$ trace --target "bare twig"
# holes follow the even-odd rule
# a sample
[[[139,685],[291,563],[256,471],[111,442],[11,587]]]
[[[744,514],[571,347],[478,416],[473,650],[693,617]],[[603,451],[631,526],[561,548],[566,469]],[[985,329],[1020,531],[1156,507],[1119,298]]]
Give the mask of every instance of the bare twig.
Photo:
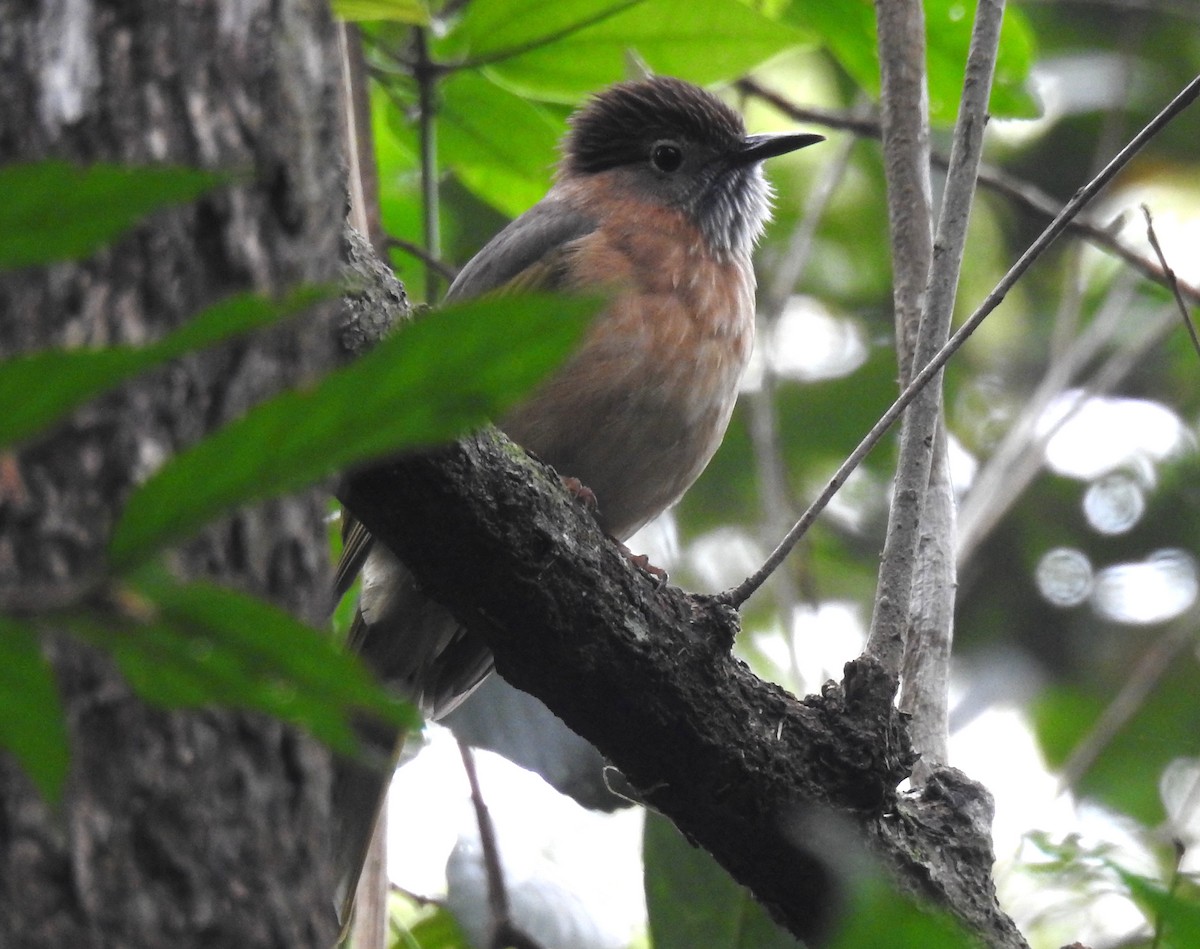
[[[1200,11],[1192,0],[1025,0],[1025,4],[1040,4],[1071,5],[1087,7],[1104,7],[1130,13],[1149,13],[1168,14],[1200,22]]]
[[[487,888],[491,925],[491,933],[488,945],[489,949],[543,949],[538,943],[518,928],[512,920],[507,890],[494,825],[482,793],[472,748],[460,739],[458,745],[470,788],[472,805],[475,813],[487,881]]]
[[[925,67],[925,23],[920,0],[897,2],[879,0],[875,4],[882,83],[881,130],[885,167],[898,363],[902,387],[911,378],[916,341],[925,302],[925,292],[933,255],[933,204],[929,170],[930,158],[927,81]]]
[[[1167,890],[1168,901],[1173,901],[1176,897],[1181,879],[1181,865],[1187,849],[1181,840],[1174,840],[1174,861],[1170,880]],[[1162,943],[1162,938],[1166,921],[1162,908],[1158,908],[1155,914],[1153,933],[1150,949],[1159,949]]]
[[[491,916],[493,933],[498,932],[503,922],[509,919],[509,907],[505,882],[492,820],[481,790],[473,752],[468,744],[459,739],[458,745],[465,772],[469,782],[471,798],[479,833],[487,884],[488,899]]]
[[[883,76],[882,131],[893,276],[893,301],[899,377],[902,388],[911,379],[933,256],[933,212],[923,18],[920,4],[881,3],[876,4]],[[909,597],[897,605],[897,620],[911,627],[903,650],[905,676],[901,707],[912,713],[913,748],[922,756],[912,778],[920,784],[931,765],[947,760],[947,741],[945,685],[926,689],[926,684],[947,670],[954,597],[952,546],[954,511],[945,447],[947,437],[938,399],[930,441],[936,446],[935,466],[926,470],[928,480],[919,493],[921,540],[897,562],[895,546],[882,562],[880,576],[896,577],[897,567],[909,576]],[[915,540],[918,525],[914,520],[911,533]],[[910,455],[901,465],[911,465],[915,458]]]
[[[914,747],[922,757],[914,766],[912,780],[915,786],[924,785],[938,767],[949,762],[949,698],[950,660],[953,641],[957,575],[954,547],[956,516],[954,490],[949,468],[948,437],[944,419],[940,417],[935,432],[930,480],[922,512],[922,525],[916,553],[917,563],[912,582],[907,634],[901,672],[900,710],[911,716],[911,731]]]
[[[1004,6],[1003,0],[981,0],[977,8],[958,119],[955,131],[923,311],[913,358],[914,368],[928,363],[948,338],[980,155]],[[933,448],[941,412],[941,392],[938,377],[915,397],[904,422],[896,481],[866,654],[878,659],[891,674],[899,675],[910,612],[915,559],[922,523],[922,509],[930,481]]]
[[[851,132],[864,137],[879,138],[881,134],[879,122],[848,115],[843,111],[801,107],[752,80],[739,82],[739,88],[760,98],[795,120]],[[1053,220],[1062,210],[1062,203],[1031,184],[995,167],[982,165],[979,174],[979,184],[1007,198],[1026,211]],[[1167,277],[1155,263],[1123,242],[1109,228],[1084,218],[1073,218],[1066,224],[1070,231],[1122,260],[1150,280],[1167,286]],[[1195,305],[1200,305],[1200,288],[1179,280],[1180,292]],[[948,164],[948,155],[934,151],[931,159],[935,166],[945,168]]]
[[[570,24],[558,30],[519,44],[445,66],[449,69],[470,69],[495,64],[531,52],[567,38],[587,28],[603,22],[645,1],[646,0],[623,0],[588,17]]]
[[[371,132],[369,92],[360,32],[356,24],[338,21],[336,25],[340,60],[343,131],[348,162],[349,222],[379,253],[383,246],[374,145]],[[355,887],[353,902],[352,928],[346,943],[356,949],[384,949],[387,944],[387,814],[385,806],[380,809],[367,849],[363,866]]]
[[[1088,205],[1149,141],[1200,95],[1200,76],[1188,83],[1126,146],[1112,161],[1068,202],[1051,223],[1013,265],[993,290],[924,368],[920,370],[894,403],[889,407],[838,469],[820,493],[758,571],[735,587],[718,595],[721,601],[736,606],[744,603],[788,554],[851,473],[878,442],[917,394],[937,373],[1003,299],[1030,266],[1051,246],[1083,208]]]
[[[416,59],[412,67],[412,74],[418,88],[419,105],[418,124],[422,202],[423,239],[429,262],[440,258],[440,210],[438,181],[436,123],[435,118],[435,87],[440,75],[429,57],[426,29],[417,27],[414,31]],[[426,262],[425,299],[429,304],[436,303],[439,277],[438,270]]]
[[[1141,707],[1176,659],[1195,639],[1193,628],[1187,623],[1176,623],[1145,652],[1119,692],[1105,709],[1087,734],[1072,751],[1061,769],[1060,783],[1063,788],[1073,788],[1092,766],[1101,753]]]
[[[338,20],[336,24],[341,65],[341,90],[347,154],[351,225],[368,239],[378,254],[382,251],[382,229],[379,211],[377,170],[370,121],[370,104],[360,30],[357,25]]]
[[[960,510],[957,555],[959,570],[963,569],[983,541],[1025,490],[1044,463],[1044,449],[1049,440],[1074,414],[1083,399],[1049,428],[1038,431],[1038,426],[1054,399],[1070,386],[1084,367],[1091,363],[1111,340],[1127,314],[1135,276],[1128,272],[1109,293],[1105,302],[1088,326],[1049,367],[1033,393],[1024,401],[1020,413],[973,482]],[[1134,347],[1139,355],[1158,341],[1167,323],[1149,322],[1142,339]],[[1100,392],[1097,379],[1085,387],[1089,396]],[[1106,366],[1118,358],[1113,353]]]
[[[759,322],[763,337],[768,339],[779,323],[785,308],[811,257],[816,230],[849,166],[849,159],[857,140],[849,136],[839,147],[834,159],[826,165],[811,189],[800,219],[772,276],[766,293],[760,295]],[[795,517],[795,502],[790,492],[780,444],[776,403],[776,373],[769,358],[763,360],[763,375],[761,388],[749,396],[751,438],[757,470],[764,540],[785,531]],[[794,613],[801,594],[790,574],[782,572],[776,576],[774,585],[778,609],[784,625],[792,676],[797,687],[802,680],[794,624]]]
[[[418,245],[388,233],[385,237],[385,243],[387,247],[397,249],[415,258],[424,264],[426,268],[432,268],[448,283],[452,282],[457,275],[457,269],[444,261],[431,255]]]
[[[1173,294],[1180,314],[1198,356],[1200,356],[1200,338],[1197,334],[1197,330],[1181,293],[1176,275],[1167,262],[1154,228],[1153,221],[1149,207],[1144,203],[1140,206],[1147,224],[1147,235],[1150,243],[1157,256],[1163,271],[1167,278],[1167,283]]]

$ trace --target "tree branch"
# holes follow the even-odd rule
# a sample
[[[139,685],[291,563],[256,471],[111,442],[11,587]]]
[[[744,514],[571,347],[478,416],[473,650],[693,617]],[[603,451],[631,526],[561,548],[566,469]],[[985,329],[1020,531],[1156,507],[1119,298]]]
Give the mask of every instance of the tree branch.
[[[1175,273],[1168,263],[1160,244],[1153,224],[1153,220],[1149,207],[1143,203],[1141,207],[1146,223],[1148,239],[1159,261],[1173,295],[1183,323],[1195,351],[1200,357],[1200,338],[1180,289],[1179,282]]]
[[[925,24],[920,0],[902,2],[876,1],[878,44],[882,80],[880,129],[884,155],[893,282],[893,298],[898,360],[902,387],[911,379],[913,358],[933,252],[933,205],[931,192],[928,99],[925,66]]]
[[[856,135],[878,139],[881,135],[880,123],[835,110],[799,106],[786,98],[752,80],[741,80],[737,88],[761,99],[795,120],[850,132]],[[1061,202],[1030,183],[1022,180],[1001,169],[985,164],[980,167],[978,181],[981,186],[1012,201],[1019,208],[1044,220],[1052,220],[1058,216],[1063,207]],[[1169,279],[1160,267],[1148,257],[1138,252],[1117,237],[1113,230],[1083,216],[1069,218],[1066,227],[1068,231],[1122,260],[1147,279],[1169,288]],[[1179,280],[1178,287],[1181,294],[1195,305],[1200,305],[1200,288]],[[948,168],[949,156],[934,150],[931,155],[933,166]]]
[[[1003,0],[983,0],[978,4],[947,179],[912,365],[914,370],[931,363],[948,336],[980,156],[1003,10]],[[912,615],[912,587],[921,530],[927,527],[922,517],[931,477],[934,445],[937,439],[942,413],[940,375],[935,375],[916,397],[905,415],[896,480],[867,650],[890,670],[898,673],[903,654],[906,629]],[[953,570],[949,538],[931,538],[932,542],[946,547],[938,562]],[[944,759],[945,741],[934,738],[939,729],[923,729]],[[953,519],[948,513],[943,491],[942,530],[952,527]],[[949,627],[939,631],[929,627],[926,631],[933,637],[949,635]],[[933,613],[948,621],[952,612],[937,607]],[[894,108],[912,108],[912,102],[901,101]],[[942,650],[932,649],[931,658]],[[944,592],[952,596],[952,585]]]
[[[1134,157],[1146,144],[1200,96],[1200,76],[1186,86],[1086,185],[1077,191],[1034,242],[1030,245],[978,307],[919,372],[852,451],[756,573],[735,587],[718,595],[722,602],[736,606],[745,602],[795,546],[846,480],[921,391],[1000,303],[1029,268],[1069,226],[1076,217]]]
[[[493,648],[498,669],[511,683],[535,695],[621,769],[643,796],[755,894],[791,932],[817,945],[830,934],[840,900],[838,872],[811,829],[831,813],[839,816],[906,889],[951,910],[995,947],[1025,945],[993,898],[989,833],[978,817],[986,812],[986,792],[951,775],[958,797],[899,797],[894,789],[913,762],[904,722],[892,703],[895,685],[871,659],[849,663],[845,680],[801,701],[755,676],[729,653],[738,626],[736,612],[711,597],[661,587],[639,571],[603,535],[591,516],[569,499],[553,472],[490,430],[433,453],[411,456],[349,476],[339,497],[373,534],[405,559],[427,591]]]

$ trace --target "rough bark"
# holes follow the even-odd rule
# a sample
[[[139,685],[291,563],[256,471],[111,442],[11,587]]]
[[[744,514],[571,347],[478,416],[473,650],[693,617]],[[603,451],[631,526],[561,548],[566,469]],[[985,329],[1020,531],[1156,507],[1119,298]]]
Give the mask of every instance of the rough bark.
[[[552,471],[524,456],[496,433],[482,433],[434,454],[413,455],[351,475],[339,493],[349,509],[410,564],[427,590],[493,647],[498,671],[515,685],[535,695],[618,766],[647,802],[670,818],[689,839],[708,850],[794,934],[817,945],[831,933],[841,897],[842,855],[861,848],[874,853],[902,886],[959,916],[992,947],[1026,945],[997,904],[991,879],[990,802],[986,792],[953,771],[941,771],[920,796],[900,796],[895,789],[913,764],[906,724],[893,705],[895,685],[871,659],[848,664],[844,681],[801,700],[758,678],[730,654],[738,616],[714,599],[656,585],[605,539],[589,514],[568,500]]]
[[[74,0],[37,4],[0,1],[0,159],[178,164],[237,172],[237,183],[153,219],[89,260],[0,275],[0,351],[149,341],[204,307],[238,290],[270,293],[336,278],[344,202],[331,23],[318,2],[105,3]],[[7,758],[0,758],[0,946],[323,946],[333,938],[327,862],[328,760],[313,742],[272,719],[223,711],[177,712],[147,707],[131,693],[105,657],[64,635],[47,642],[69,719],[72,759],[64,803],[52,811]],[[329,313],[174,363],[91,404],[8,459],[0,502],[0,589],[59,589],[102,568],[104,547],[124,497],[162,460],[265,396],[330,365],[340,350]],[[262,594],[314,623],[325,617],[329,579],[320,490],[240,512],[208,530],[173,557],[179,573],[211,577]]]

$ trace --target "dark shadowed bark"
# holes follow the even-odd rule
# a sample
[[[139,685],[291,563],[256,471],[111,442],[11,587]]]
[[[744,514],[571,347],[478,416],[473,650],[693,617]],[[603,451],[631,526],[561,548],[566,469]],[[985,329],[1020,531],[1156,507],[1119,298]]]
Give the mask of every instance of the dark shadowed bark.
[[[591,515],[570,501],[551,470],[518,452],[498,434],[485,432],[434,454],[414,455],[350,476],[339,493],[349,509],[411,565],[422,584],[493,648],[499,673],[537,697],[620,768],[646,803],[668,816],[690,840],[706,849],[792,932],[818,946],[829,936],[843,905],[849,875],[862,866],[855,854],[872,853],[902,889],[954,913],[990,946],[1016,949],[1026,944],[997,903],[991,877],[991,800],[986,791],[951,769],[939,770],[919,795],[898,795],[896,788],[914,762],[906,722],[894,706],[895,685],[870,658],[848,663],[842,684],[829,683],[820,695],[799,699],[758,678],[729,652],[739,624],[735,612],[715,599],[657,585],[604,538]]]
[[[336,279],[344,198],[335,89],[338,74],[328,13],[321,2],[33,3],[2,1],[0,15],[0,160],[7,162],[57,157],[80,163],[175,164],[234,171],[237,183],[153,219],[87,261],[0,275],[0,350],[4,355],[43,347],[139,343],[156,339],[207,305],[238,291],[281,292],[295,285]],[[223,711],[172,712],[148,707],[133,696],[106,658],[65,635],[46,642],[67,711],[72,757],[65,801],[52,811],[6,757],[0,757],[0,946],[324,946],[333,938],[327,861],[328,761],[320,747],[275,720]],[[179,361],[79,410],[50,434],[6,457],[0,492],[0,591],[44,591],[47,603],[74,581],[100,570],[114,518],[132,487],[172,453],[266,396],[331,364],[338,351],[329,314],[317,313],[276,331]],[[322,490],[239,513],[208,530],[173,557],[178,573],[216,579],[266,596],[310,622],[322,623],[329,604]]]

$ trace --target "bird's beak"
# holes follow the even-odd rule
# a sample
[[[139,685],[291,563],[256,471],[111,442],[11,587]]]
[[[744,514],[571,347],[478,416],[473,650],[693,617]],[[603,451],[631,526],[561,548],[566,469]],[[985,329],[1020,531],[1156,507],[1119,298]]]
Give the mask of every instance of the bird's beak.
[[[822,135],[806,133],[766,133],[746,136],[742,141],[740,149],[734,155],[734,164],[750,164],[798,150],[825,140]]]

